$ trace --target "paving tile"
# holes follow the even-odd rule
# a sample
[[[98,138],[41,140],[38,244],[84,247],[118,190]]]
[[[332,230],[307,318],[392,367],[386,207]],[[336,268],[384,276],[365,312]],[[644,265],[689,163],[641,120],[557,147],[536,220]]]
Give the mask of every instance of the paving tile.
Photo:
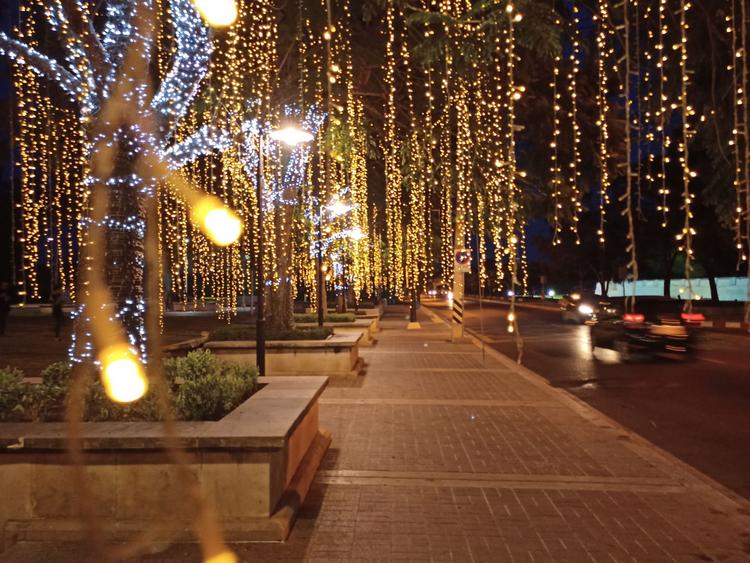
[[[351,381],[332,381],[322,396],[321,423],[335,436],[288,541],[282,544],[240,544],[232,546],[241,562],[272,561],[374,561],[549,562],[750,560],[750,540],[739,514],[713,506],[717,495],[684,475],[676,479],[674,465],[644,456],[614,432],[571,409],[560,399],[562,391],[543,388],[469,344],[449,344],[447,328],[422,318],[422,331],[404,331],[406,308],[389,308],[375,347],[363,351],[367,374]],[[97,559],[81,545],[20,544],[3,554],[3,561],[22,563],[44,562],[87,563]],[[200,562],[199,546],[182,543],[141,558],[148,563]]]

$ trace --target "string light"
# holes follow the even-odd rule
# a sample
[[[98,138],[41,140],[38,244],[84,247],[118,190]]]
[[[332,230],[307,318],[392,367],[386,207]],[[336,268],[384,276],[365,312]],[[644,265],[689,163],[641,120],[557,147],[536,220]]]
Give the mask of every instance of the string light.
[[[684,212],[684,220],[682,232],[676,236],[680,243],[679,250],[684,251],[685,257],[684,271],[687,282],[688,295],[686,300],[685,309],[688,313],[692,311],[693,292],[692,287],[693,256],[692,239],[696,233],[691,224],[693,216],[692,211],[692,203],[694,196],[690,191],[690,182],[697,174],[690,170],[689,157],[689,143],[692,135],[689,120],[694,111],[688,103],[688,83],[689,83],[687,34],[689,27],[687,21],[687,12],[691,6],[686,0],[680,0],[680,41],[679,45],[680,93],[680,104],[682,115],[682,135],[678,147],[679,160],[682,172],[683,187],[681,208]]]
[[[386,58],[384,82],[387,92],[387,99],[384,132],[384,140],[386,191],[386,236],[389,248],[388,259],[388,280],[389,288],[394,295],[400,297],[404,295],[405,282],[404,278],[403,237],[402,178],[400,161],[401,147],[396,127],[396,88],[395,79],[396,57],[396,11],[394,0],[388,0],[386,16]]]
[[[578,224],[582,210],[581,196],[579,182],[581,174],[580,170],[581,162],[580,146],[581,142],[581,133],[578,121],[578,78],[577,78],[580,68],[581,46],[580,19],[579,5],[573,0],[572,5],[573,16],[572,21],[572,47],[570,57],[570,71],[567,76],[569,83],[568,87],[571,106],[568,115],[571,121],[572,133],[572,159],[570,163],[570,174],[568,179],[571,189],[572,224],[570,228],[574,232],[576,244],[581,244]]]
[[[661,197],[661,203],[656,209],[662,213],[661,225],[665,229],[668,225],[668,217],[669,209],[668,200],[670,192],[666,179],[666,166],[669,162],[668,150],[671,142],[666,130],[667,116],[669,105],[666,86],[668,82],[668,76],[665,70],[668,63],[668,51],[665,47],[668,35],[668,24],[665,15],[668,0],[659,0],[658,11],[658,42],[656,47],[658,76],[658,98],[657,125],[656,129],[660,139],[659,166],[657,177],[659,181],[658,193]]]
[[[111,346],[102,351],[99,357],[101,368],[101,378],[106,394],[114,401],[120,403],[130,403],[136,401],[145,395],[148,389],[148,381],[137,355],[129,346],[120,344]]]
[[[624,52],[623,56],[625,63],[624,73],[622,83],[622,88],[624,95],[625,117],[625,150],[626,190],[618,199],[625,204],[622,213],[627,219],[627,245],[626,250],[629,260],[627,266],[632,286],[632,294],[626,298],[626,310],[632,311],[635,305],[635,289],[639,274],[634,224],[633,201],[633,176],[631,156],[632,140],[631,132],[632,124],[631,73],[630,0],[624,0],[622,5],[624,45]]]
[[[596,40],[598,53],[597,60],[598,84],[597,96],[598,116],[597,125],[599,132],[599,153],[600,193],[599,226],[597,233],[600,244],[605,244],[606,213],[609,203],[609,192],[611,184],[609,174],[609,151],[608,147],[609,137],[608,119],[609,101],[608,78],[608,63],[613,54],[613,48],[608,41],[611,31],[608,25],[609,15],[609,4],[607,0],[600,0],[598,15],[596,19],[598,27]]]

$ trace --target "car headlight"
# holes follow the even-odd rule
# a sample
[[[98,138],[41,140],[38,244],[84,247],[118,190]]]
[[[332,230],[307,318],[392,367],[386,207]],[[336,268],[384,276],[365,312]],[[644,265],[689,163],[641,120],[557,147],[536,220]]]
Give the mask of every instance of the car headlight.
[[[578,308],[579,313],[583,314],[584,315],[592,315],[594,311],[592,307],[588,305],[584,304],[581,304]]]

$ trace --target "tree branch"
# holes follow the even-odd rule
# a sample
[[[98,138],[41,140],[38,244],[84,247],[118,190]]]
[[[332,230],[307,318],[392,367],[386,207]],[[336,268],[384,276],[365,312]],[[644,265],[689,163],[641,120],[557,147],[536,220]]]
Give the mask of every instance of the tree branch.
[[[186,113],[199,88],[201,82],[207,73],[211,47],[208,31],[190,0],[171,0],[170,4],[175,25],[175,37],[176,49],[173,65],[152,102],[152,108],[159,117],[163,128],[172,129]]]
[[[78,93],[82,87],[79,80],[59,63],[18,40],[8,37],[4,32],[0,32],[0,55],[6,55],[17,63],[26,65],[33,71],[39,75],[57,83],[60,88],[69,95],[73,101],[78,101]]]
[[[173,145],[164,151],[164,157],[169,162],[170,168],[174,169],[179,168],[201,156],[216,151],[222,152],[231,146],[232,138],[229,132],[209,125],[203,127],[182,141]]]

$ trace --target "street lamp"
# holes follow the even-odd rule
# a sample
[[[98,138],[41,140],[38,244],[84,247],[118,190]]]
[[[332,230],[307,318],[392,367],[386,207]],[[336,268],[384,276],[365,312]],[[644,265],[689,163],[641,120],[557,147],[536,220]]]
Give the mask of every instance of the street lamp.
[[[259,158],[257,172],[258,229],[258,254],[256,263],[257,304],[256,309],[256,359],[259,376],[265,376],[265,310],[264,251],[265,239],[263,226],[264,218],[264,207],[263,203],[264,183],[264,133],[261,127],[258,133],[258,150]],[[294,146],[301,143],[310,141],[314,138],[311,133],[292,126],[288,126],[283,128],[270,131],[268,135],[272,139],[290,146]]]

